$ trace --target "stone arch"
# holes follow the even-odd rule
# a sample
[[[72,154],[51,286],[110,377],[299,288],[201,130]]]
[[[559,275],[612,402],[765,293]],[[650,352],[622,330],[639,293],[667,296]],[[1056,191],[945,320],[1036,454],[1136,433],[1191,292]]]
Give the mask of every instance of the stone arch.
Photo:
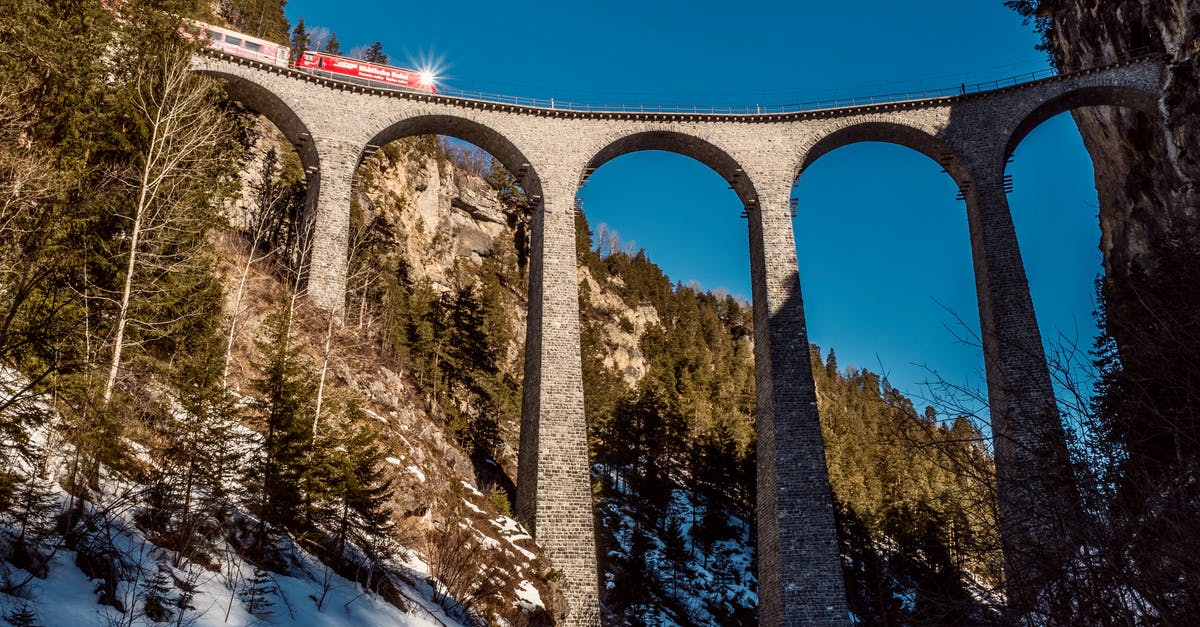
[[[198,73],[216,78],[222,81],[229,98],[240,102],[252,110],[264,116],[281,131],[297,152],[305,169],[312,171],[319,167],[319,157],[308,125],[291,106],[270,89],[242,75],[208,69],[197,69]]]
[[[469,142],[488,152],[519,179],[529,196],[542,197],[541,181],[527,156],[509,139],[502,133],[482,123],[459,116],[440,114],[429,114],[405,118],[390,124],[371,138],[360,157],[360,161],[371,147],[379,147],[395,140],[410,136],[431,134],[449,136]]]
[[[727,151],[706,139],[679,131],[651,130],[628,134],[611,141],[598,150],[587,163],[584,172],[579,173],[579,181],[583,181],[593,172],[608,162],[621,156],[635,152],[655,150],[670,152],[691,158],[707,166],[723,178],[737,194],[744,206],[757,203],[757,193],[749,176],[745,175],[741,165]]]
[[[1139,88],[1124,86],[1109,85],[1105,86],[1088,86],[1067,91],[1038,104],[1029,111],[1020,116],[1007,140],[1004,156],[1009,158],[1029,133],[1042,123],[1060,114],[1077,108],[1097,106],[1112,106],[1130,108],[1152,116],[1157,114],[1157,97],[1152,93]]]
[[[905,147],[924,155],[941,165],[961,189],[969,185],[970,177],[959,151],[943,140],[919,128],[902,123],[887,121],[864,121],[837,128],[812,143],[794,170],[794,177],[798,178],[805,170],[823,156],[838,149],[855,143],[870,142],[889,143]]]

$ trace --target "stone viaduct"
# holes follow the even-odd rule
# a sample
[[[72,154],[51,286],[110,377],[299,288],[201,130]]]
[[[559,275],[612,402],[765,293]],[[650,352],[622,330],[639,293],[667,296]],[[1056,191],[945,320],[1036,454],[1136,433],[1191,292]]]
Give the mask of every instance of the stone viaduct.
[[[1040,576],[1052,576],[1055,560],[1062,560],[1079,505],[1071,491],[1064,437],[1006,196],[1005,164],[1020,140],[1043,120],[1080,106],[1123,106],[1155,116],[1167,73],[1160,59],[1148,58],[969,95],[800,112],[743,115],[577,111],[518,105],[352,85],[213,52],[194,58],[194,70],[224,79],[230,96],[269,118],[297,148],[309,174],[309,209],[315,229],[308,293],[318,306],[338,314],[344,306],[351,179],[366,153],[395,139],[422,133],[457,137],[485,149],[519,177],[536,204],[532,218],[532,247],[517,512],[564,575],[572,625],[598,624],[598,587],[581,369],[575,250],[574,201],[577,190],[595,168],[626,153],[644,150],[671,150],[707,164],[727,181],[745,207],[749,224],[756,363],[760,622],[764,625],[834,625],[849,621],[810,362],[789,202],[792,185],[808,166],[827,152],[860,141],[890,142],[914,149],[941,164],[959,187],[968,215],[998,477],[999,512],[1010,601],[1016,608],[1032,603]]]

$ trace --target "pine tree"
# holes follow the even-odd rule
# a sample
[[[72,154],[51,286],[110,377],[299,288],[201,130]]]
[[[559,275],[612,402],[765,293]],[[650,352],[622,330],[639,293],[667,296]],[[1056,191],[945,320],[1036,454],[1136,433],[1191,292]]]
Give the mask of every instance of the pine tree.
[[[306,378],[299,348],[291,337],[292,313],[286,303],[266,321],[266,337],[259,345],[263,360],[263,377],[255,381],[254,387],[260,398],[253,403],[264,435],[259,464],[255,464],[255,474],[261,487],[259,498],[259,514],[265,523],[281,528],[290,528],[297,524],[299,510],[304,501],[302,486],[306,462],[305,448],[312,442],[311,426],[312,390]]]
[[[205,337],[194,337],[186,345],[190,359],[178,361],[170,373],[180,407],[162,423],[160,431],[166,442],[160,455],[160,471],[151,477],[152,493],[161,493],[154,502],[160,511],[151,513],[156,520],[154,528],[163,534],[162,541],[175,551],[177,567],[211,550],[211,535],[204,531],[215,524],[237,490],[234,477],[242,460],[240,451],[243,438],[237,428],[237,407],[235,398],[227,393],[220,381],[224,367],[223,339],[215,323]]]
[[[160,567],[144,592],[143,601],[143,612],[148,620],[158,623],[168,622],[174,618],[175,610],[169,596],[173,588],[172,583],[172,578],[165,568]]]
[[[285,0],[219,0],[217,13],[231,25],[235,30],[272,41],[285,42],[288,32],[288,23],[284,13]]]
[[[340,43],[335,33],[332,33],[322,52],[334,55],[343,55],[340,45]]]
[[[53,534],[52,522],[59,509],[59,504],[54,484],[51,480],[35,473],[23,480],[14,495],[9,512],[17,527],[16,543],[22,547],[28,544],[37,545]]]
[[[365,49],[361,54],[361,59],[366,62],[387,65],[389,61],[389,57],[383,52],[381,42],[376,41]]]
[[[26,374],[25,381],[8,388],[0,405],[0,432],[18,442],[26,427],[44,420],[40,412],[15,411],[48,384],[58,387],[87,383],[90,360],[95,356],[87,336],[86,279],[89,266],[98,262],[97,248],[114,234],[104,228],[105,215],[123,191],[104,184],[106,176],[128,156],[120,151],[98,149],[123,145],[108,105],[120,89],[105,61],[118,25],[99,3],[80,0],[49,3],[38,0],[13,0],[0,14],[0,152],[0,286],[0,363]]]
[[[332,483],[331,496],[337,508],[331,521],[337,546],[336,557],[340,562],[344,557],[346,544],[354,543],[366,552],[369,558],[378,560],[381,556],[371,556],[372,538],[386,531],[390,526],[390,511],[388,504],[393,488],[391,481],[383,474],[385,451],[378,445],[379,435],[376,430],[362,426],[366,417],[357,405],[351,404],[345,411],[345,422],[350,425],[341,439],[341,450],[336,463],[336,475]]]
[[[37,617],[28,603],[24,603],[18,608],[13,610],[4,616],[4,620],[14,627],[39,627],[37,621]]]
[[[672,595],[676,595],[678,591],[678,581],[680,572],[686,569],[691,556],[684,535],[681,521],[677,515],[672,514],[667,517],[662,537],[664,545],[664,557],[670,562],[671,572]]]
[[[271,608],[274,604],[272,597],[276,590],[274,583],[268,571],[260,566],[255,566],[252,577],[245,582],[239,596],[247,613],[263,620],[268,620],[272,614]]]
[[[305,51],[311,47],[311,42],[310,37],[306,28],[304,18],[301,17],[292,31],[289,44],[291,49],[291,53],[292,61],[295,62],[301,55]]]

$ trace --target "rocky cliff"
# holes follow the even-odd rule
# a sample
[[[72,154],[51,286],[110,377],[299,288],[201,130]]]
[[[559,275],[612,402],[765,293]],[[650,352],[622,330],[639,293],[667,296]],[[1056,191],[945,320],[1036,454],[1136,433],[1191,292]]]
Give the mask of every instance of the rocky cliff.
[[[1041,2],[1037,10],[1050,28],[1046,31],[1048,48],[1061,70],[1072,70],[1114,62],[1144,52],[1163,53],[1168,59],[1169,82],[1159,101],[1160,116],[1154,118],[1128,109],[1092,108],[1077,110],[1074,114],[1087,147],[1094,160],[1103,239],[1101,246],[1109,274],[1123,274],[1134,266],[1152,269],[1163,246],[1194,236],[1200,223],[1200,160],[1194,148],[1200,141],[1200,43],[1196,37],[1200,22],[1200,4],[1186,0],[1057,0]]]
[[[1114,107],[1081,108],[1073,112],[1095,166],[1105,268],[1099,306],[1101,333],[1095,352],[1099,378],[1091,405],[1094,415],[1082,431],[1103,481],[1078,477],[1084,498],[1105,514],[1105,521],[1090,528],[1084,541],[1108,559],[1090,575],[1090,582],[1071,602],[1077,613],[1061,613],[1062,624],[1085,622],[1144,622],[1148,615],[1165,624],[1187,624],[1200,608],[1200,579],[1200,493],[1196,479],[1200,474],[1200,404],[1194,392],[1200,382],[1200,292],[1194,285],[1200,266],[1200,163],[1196,149],[1200,139],[1200,4],[1194,0],[1046,0],[1007,3],[1035,19],[1045,35],[1044,46],[1062,70],[1074,70],[1147,53],[1162,55],[1166,62],[1167,79],[1153,115]],[[1133,588],[1145,604],[1112,602]],[[1088,612],[1102,619],[1080,618]]]

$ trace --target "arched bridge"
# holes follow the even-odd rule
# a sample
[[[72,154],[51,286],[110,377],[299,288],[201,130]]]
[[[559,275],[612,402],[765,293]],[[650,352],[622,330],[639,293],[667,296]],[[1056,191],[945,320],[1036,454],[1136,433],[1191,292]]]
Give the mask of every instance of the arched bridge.
[[[345,299],[351,183],[356,167],[373,148],[412,134],[440,134],[464,139],[488,151],[519,178],[534,200],[523,414],[518,477],[518,514],[565,575],[572,625],[598,623],[597,573],[582,388],[575,250],[574,197],[592,170],[623,154],[643,150],[667,150],[695,158],[719,173],[736,192],[749,218],[757,390],[758,524],[760,622],[765,625],[820,625],[849,622],[809,356],[789,201],[794,180],[821,155],[854,142],[879,141],[904,145],[935,159],[956,182],[966,204],[981,320],[1010,601],[1020,602],[1022,578],[1035,580],[1042,560],[1024,548],[1061,545],[1057,520],[1030,516],[1028,512],[1070,510],[1073,497],[1062,494],[1062,480],[1069,476],[1063,434],[1006,197],[1005,164],[1016,144],[1041,121],[1079,106],[1127,106],[1154,116],[1168,74],[1160,58],[1145,58],[980,93],[821,110],[752,114],[718,114],[563,110],[352,85],[216,53],[195,57],[194,70],[224,79],[230,96],[269,118],[297,148],[310,175],[309,210],[315,225],[308,293],[318,306],[339,314]]]

